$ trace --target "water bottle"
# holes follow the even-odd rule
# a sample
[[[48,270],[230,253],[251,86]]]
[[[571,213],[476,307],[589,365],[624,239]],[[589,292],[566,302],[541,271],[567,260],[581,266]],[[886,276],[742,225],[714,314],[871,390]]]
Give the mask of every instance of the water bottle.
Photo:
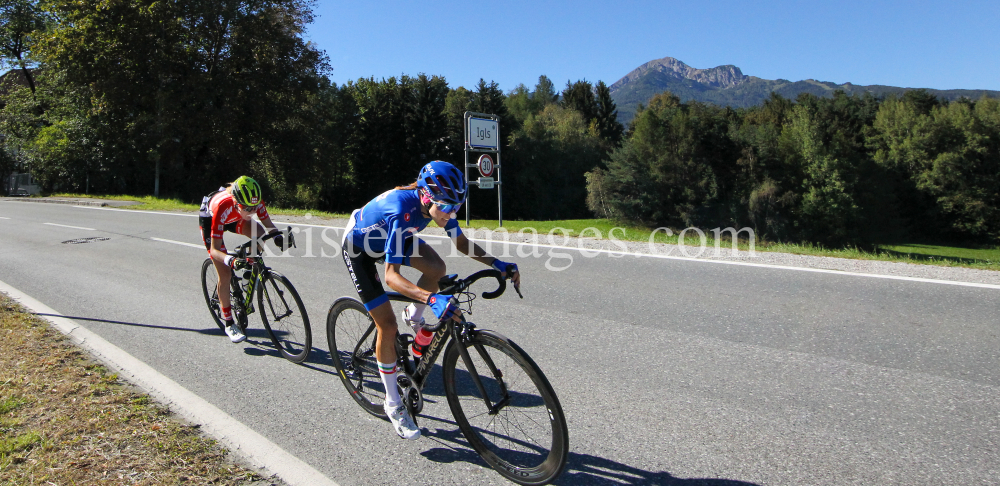
[[[434,333],[427,330],[422,326],[416,332],[412,348],[413,355],[418,358],[422,357],[423,352],[432,340]]]

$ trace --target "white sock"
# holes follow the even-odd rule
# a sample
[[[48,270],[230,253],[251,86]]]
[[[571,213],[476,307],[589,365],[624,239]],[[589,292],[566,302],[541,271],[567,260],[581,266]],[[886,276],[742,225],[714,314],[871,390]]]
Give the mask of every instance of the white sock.
[[[408,308],[409,317],[411,321],[420,322],[423,313],[427,306],[426,304],[421,304],[411,303]]]
[[[402,404],[402,400],[399,394],[396,377],[396,363],[389,364],[378,362],[378,365],[382,381],[386,391],[385,408],[393,409]]]

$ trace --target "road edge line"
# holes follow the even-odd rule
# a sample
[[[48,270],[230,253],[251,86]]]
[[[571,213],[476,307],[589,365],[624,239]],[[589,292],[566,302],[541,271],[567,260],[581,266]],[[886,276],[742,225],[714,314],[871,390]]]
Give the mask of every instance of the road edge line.
[[[29,310],[45,320],[76,344],[119,373],[119,377],[140,388],[187,421],[200,425],[200,429],[254,466],[276,476],[291,486],[306,486],[315,485],[340,486],[309,465],[200,397],[133,356],[30,296],[0,280],[0,290]]]

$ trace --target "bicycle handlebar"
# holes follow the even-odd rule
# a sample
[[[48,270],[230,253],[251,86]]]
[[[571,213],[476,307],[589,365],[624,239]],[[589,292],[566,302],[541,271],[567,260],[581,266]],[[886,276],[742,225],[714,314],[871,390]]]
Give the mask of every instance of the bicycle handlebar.
[[[498,282],[498,286],[495,290],[481,293],[485,299],[493,299],[498,297],[506,290],[506,282],[501,276],[501,272],[491,269],[478,271],[464,279],[457,280],[453,285],[440,290],[439,294],[452,295],[464,291],[474,283],[482,278],[491,277],[495,278]]]
[[[464,279],[455,280],[451,285],[441,289],[439,293],[445,295],[452,295],[451,299],[457,306],[457,298],[453,295],[465,290],[478,280],[491,277],[497,279],[498,287],[494,290],[480,293],[484,299],[495,299],[504,293],[507,287],[506,280],[502,275],[500,271],[493,269],[487,269],[475,273]],[[434,324],[426,324],[424,328],[431,332],[436,332],[446,322],[442,320]],[[520,291],[515,286],[515,289],[520,297],[523,298]]]
[[[282,233],[279,229],[279,231],[273,233],[269,233],[261,237],[254,239],[252,238],[248,241],[239,246],[236,253],[243,256],[247,255],[248,251],[255,241],[265,242],[279,235],[286,234],[291,234],[291,226],[288,226],[285,233]],[[293,243],[291,247],[297,247],[298,246]]]

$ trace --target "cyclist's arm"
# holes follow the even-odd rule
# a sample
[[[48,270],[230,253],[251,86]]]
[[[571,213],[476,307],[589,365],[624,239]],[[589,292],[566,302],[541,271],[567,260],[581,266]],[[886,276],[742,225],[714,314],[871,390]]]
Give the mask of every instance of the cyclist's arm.
[[[400,272],[401,264],[387,262],[385,266],[385,279],[390,288],[406,296],[419,302],[427,302],[432,293],[419,287],[415,284],[402,276]]]
[[[268,234],[279,231],[273,223],[270,218],[263,203],[259,209],[258,209],[256,214],[265,228]]]
[[[459,233],[453,240],[458,250],[476,261],[488,266],[492,265],[495,258],[488,253],[483,249],[471,241],[463,234]]]
[[[448,217],[439,220],[435,219],[436,223],[443,228],[455,244],[459,251],[475,260],[488,266],[492,264],[494,258],[479,246],[472,242],[464,235],[456,218]]]
[[[480,247],[471,241],[459,230],[453,240],[458,250],[467,255],[478,262],[491,267],[496,259]],[[520,276],[519,271],[514,270],[509,277],[504,271],[503,275],[510,278],[515,286],[520,288]]]

